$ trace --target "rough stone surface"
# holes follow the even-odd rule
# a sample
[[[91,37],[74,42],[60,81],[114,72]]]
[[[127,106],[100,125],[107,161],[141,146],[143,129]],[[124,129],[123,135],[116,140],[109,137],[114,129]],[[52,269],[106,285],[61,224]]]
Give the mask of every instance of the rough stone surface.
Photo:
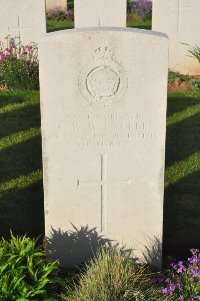
[[[163,208],[163,184],[165,148],[166,110],[168,56],[168,39],[165,35],[142,30],[115,28],[71,30],[48,34],[41,42],[39,49],[42,123],[46,234],[49,238],[48,248],[53,258],[59,258],[62,265],[69,266],[79,264],[90,256],[94,250],[108,241],[118,242],[134,249],[136,254],[141,258],[146,246],[152,247],[156,243],[157,253],[152,252],[150,260],[158,267],[161,263]]]
[[[46,8],[47,10],[55,8],[59,8],[65,10],[67,7],[67,0],[46,0]]]
[[[38,43],[42,35],[46,33],[46,25],[45,4],[45,0],[0,0],[1,7],[0,12],[0,41],[3,41],[5,44],[5,37],[9,35],[12,37],[18,38],[25,44],[32,42]]]
[[[74,0],[75,12],[75,28],[92,27],[105,26],[122,27],[126,27],[126,0]]]
[[[200,37],[200,19],[199,15],[200,7],[200,0],[156,0],[153,4],[153,20],[152,29],[156,31],[167,33],[169,37],[169,69],[180,72],[186,74],[200,74],[200,65],[197,60],[190,56],[189,50],[196,45],[200,46],[199,35]]]

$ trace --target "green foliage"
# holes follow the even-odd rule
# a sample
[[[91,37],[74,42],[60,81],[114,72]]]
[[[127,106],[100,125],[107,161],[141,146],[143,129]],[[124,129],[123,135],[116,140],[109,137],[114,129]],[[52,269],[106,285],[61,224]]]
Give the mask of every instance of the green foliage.
[[[169,70],[168,77],[169,84],[173,83],[177,78],[182,82],[188,82],[190,78],[189,77],[188,75],[181,74],[178,72],[170,71]]]
[[[15,39],[8,37],[7,40],[7,48],[2,43],[0,46],[0,84],[2,84],[12,88],[22,89],[29,90],[34,90],[39,89],[39,70],[38,53],[38,49],[36,44],[30,44],[25,46],[20,42],[16,43]]]
[[[73,10],[74,8],[74,0],[68,0],[67,3],[68,9],[69,9]]]
[[[197,59],[200,64],[200,46],[199,48],[196,44],[195,48],[194,46],[192,50],[189,50],[189,53],[191,53],[193,57]]]
[[[50,276],[57,269],[57,262],[48,262],[45,258],[45,254],[40,247],[36,246],[37,241],[27,237],[28,236],[16,237],[11,233],[11,239],[8,241],[3,238],[0,242],[0,301],[10,300],[25,301],[33,300],[37,301],[42,300],[50,301],[54,300],[47,294],[47,288],[49,288],[57,281]]]
[[[191,86],[192,84],[192,91],[196,92],[200,92],[200,80],[194,80],[196,81],[192,81]]]
[[[101,250],[95,259],[92,260],[81,273],[79,283],[67,288],[66,295],[62,296],[63,300],[70,301],[130,301],[128,300],[135,301],[161,301],[162,297],[158,288],[154,286],[152,279],[152,274],[149,273],[148,269],[138,263],[129,256],[122,253],[116,250]]]

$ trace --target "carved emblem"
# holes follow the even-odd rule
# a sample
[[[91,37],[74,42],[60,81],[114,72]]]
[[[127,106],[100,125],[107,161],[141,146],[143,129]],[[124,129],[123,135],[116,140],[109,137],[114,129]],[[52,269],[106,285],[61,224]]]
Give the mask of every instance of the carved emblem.
[[[96,50],[94,54],[94,58],[91,63],[85,66],[81,72],[79,79],[79,88],[81,93],[90,105],[98,107],[108,107],[123,97],[127,89],[127,77],[126,73],[122,67],[113,59],[114,53],[107,47],[101,47]]]

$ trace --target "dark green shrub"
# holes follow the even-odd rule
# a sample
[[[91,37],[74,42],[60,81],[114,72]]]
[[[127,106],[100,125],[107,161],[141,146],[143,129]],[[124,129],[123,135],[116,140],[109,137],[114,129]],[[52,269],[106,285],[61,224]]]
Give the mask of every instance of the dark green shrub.
[[[67,289],[66,293],[62,298],[67,301],[139,301],[159,301],[163,300],[159,288],[155,286],[152,280],[152,276],[148,269],[138,263],[127,255],[115,250],[103,250],[86,266],[86,270],[83,270],[80,276],[79,284],[75,284]]]
[[[55,282],[55,280],[51,276],[57,267],[57,262],[48,262],[45,258],[45,254],[40,247],[35,246],[37,241],[26,236],[22,237],[15,237],[11,232],[11,239],[7,241],[3,239],[0,242],[0,300],[4,301],[8,300],[23,301],[33,300],[37,301],[44,300],[55,300],[50,297],[47,292]]]
[[[5,85],[11,88],[23,89],[28,90],[34,90],[39,89],[39,70],[38,53],[38,49],[36,44],[31,44],[23,46],[21,42],[16,43],[15,39],[8,37],[7,40],[7,47],[4,47],[2,43],[0,46],[0,85]]]

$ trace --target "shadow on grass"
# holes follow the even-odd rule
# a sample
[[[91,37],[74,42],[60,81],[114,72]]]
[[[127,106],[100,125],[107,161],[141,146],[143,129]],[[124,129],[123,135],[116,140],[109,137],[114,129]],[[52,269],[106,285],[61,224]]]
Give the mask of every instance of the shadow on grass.
[[[5,106],[9,105],[10,104],[20,103],[23,102],[24,98],[22,96],[16,95],[17,96],[13,95],[7,95],[1,96],[0,94],[0,109],[1,109]]]
[[[200,212],[200,143],[199,135],[200,131],[200,98],[195,98],[184,96],[179,96],[175,95],[174,97],[169,97],[168,106],[168,116],[174,123],[167,125],[166,154],[166,165],[165,182],[166,186],[165,191],[164,218],[164,255],[172,255],[178,258],[187,256],[189,248],[196,247],[200,247],[200,224],[199,220]]]
[[[22,235],[26,233],[32,237],[44,234],[44,213],[43,202],[42,171],[42,158],[40,128],[40,120],[39,93],[35,92],[31,94],[31,92],[23,93],[14,91],[7,94],[1,93],[0,98],[0,104],[1,108],[9,107],[7,112],[2,111],[0,115],[0,122],[1,126],[0,131],[0,213],[0,236],[9,237],[10,228],[15,234]]]
[[[0,200],[0,212],[1,210],[0,219],[0,237],[9,238],[10,236],[10,228],[14,234],[21,235],[27,234],[32,237],[43,236],[44,234],[44,219],[43,196],[43,190],[42,179],[39,182],[29,186],[20,190],[16,188],[7,191]]]

